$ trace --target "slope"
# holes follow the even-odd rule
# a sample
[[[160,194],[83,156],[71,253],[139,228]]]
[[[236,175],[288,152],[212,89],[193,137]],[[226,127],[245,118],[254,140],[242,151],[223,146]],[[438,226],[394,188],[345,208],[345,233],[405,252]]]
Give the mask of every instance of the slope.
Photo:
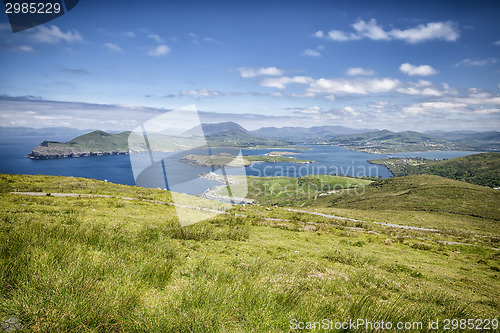
[[[386,166],[396,176],[402,176],[424,174],[430,174],[452,179],[468,182],[473,184],[491,187],[493,188],[500,187],[500,153],[481,153],[440,161],[412,158],[396,158],[373,160],[369,162]]]

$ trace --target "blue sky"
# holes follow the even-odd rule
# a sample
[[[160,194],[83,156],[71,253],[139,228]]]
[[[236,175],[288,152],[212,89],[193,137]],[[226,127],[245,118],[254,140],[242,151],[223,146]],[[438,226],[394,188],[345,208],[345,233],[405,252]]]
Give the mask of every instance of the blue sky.
[[[422,131],[436,129],[498,130],[500,124],[500,1],[144,1],[104,1],[82,0],[72,11],[44,25],[12,34],[6,14],[0,14],[0,126],[50,127],[55,126],[127,130],[160,113],[195,103],[206,122],[233,120],[250,129],[266,126],[295,126],[340,125],[351,127]]]

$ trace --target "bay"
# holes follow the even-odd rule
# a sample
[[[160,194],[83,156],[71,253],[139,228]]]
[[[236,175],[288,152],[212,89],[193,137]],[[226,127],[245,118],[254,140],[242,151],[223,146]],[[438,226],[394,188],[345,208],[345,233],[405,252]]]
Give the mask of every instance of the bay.
[[[299,154],[285,155],[300,159],[317,161],[309,164],[257,162],[246,168],[246,175],[251,176],[268,177],[277,176],[298,177],[308,175],[317,175],[332,174],[359,177],[368,176],[386,178],[393,176],[385,166],[370,164],[368,160],[395,156],[432,158],[437,159],[445,159],[468,155],[478,152],[453,151],[449,152],[438,151],[391,154],[375,154],[353,151],[337,146],[309,145],[301,145],[304,150],[282,149],[242,149],[243,155],[264,155],[273,151],[294,152]],[[101,156],[43,160],[35,160],[25,157],[32,149],[46,139],[41,137],[14,137],[0,136],[0,173],[15,174],[34,174],[68,176],[89,178],[127,185],[136,185],[129,155]],[[184,185],[180,183],[175,186],[176,191],[193,195],[202,193],[209,188],[220,184],[215,181],[197,178],[198,174],[209,172],[209,168],[196,166],[180,161],[176,158],[171,160],[168,166],[167,174],[190,175],[191,180]],[[164,187],[164,181],[152,179],[145,187]],[[58,141],[66,141],[71,138],[57,137],[50,139]],[[232,168],[224,168],[228,175],[234,174]],[[165,157],[179,155],[175,153],[166,153]],[[221,169],[215,172],[221,174]]]

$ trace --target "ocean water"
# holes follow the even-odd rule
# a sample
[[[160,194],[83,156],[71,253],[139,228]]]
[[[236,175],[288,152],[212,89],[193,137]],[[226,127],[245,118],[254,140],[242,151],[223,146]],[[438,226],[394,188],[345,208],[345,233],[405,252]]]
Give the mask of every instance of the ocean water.
[[[175,179],[175,184],[170,184],[176,191],[193,195],[203,193],[207,188],[219,185],[216,181],[198,178],[199,174],[209,172],[211,168],[195,166],[179,161],[183,154],[173,153],[166,153],[164,157],[169,162],[163,165],[164,170],[159,166],[154,170],[154,174],[145,181],[138,178],[138,184],[135,180],[129,155],[103,156],[42,160],[35,160],[25,157],[31,150],[47,138],[37,137],[14,137],[0,136],[0,173],[17,174],[36,174],[69,176],[89,178],[121,184],[165,188],[164,178],[165,173],[170,182]],[[409,157],[418,156],[439,159],[459,157],[475,153],[454,151],[450,152],[430,152],[402,153],[389,155],[383,154],[374,154],[352,151],[336,146],[300,146],[309,150],[273,149],[245,149],[241,151],[245,155],[261,155],[274,151],[285,151],[300,152],[289,156],[317,162],[306,164],[284,163],[267,163],[261,162],[255,163],[245,169],[247,175],[264,177],[279,176],[297,177],[307,175],[331,174],[355,176],[370,176],[386,178],[393,176],[385,166],[369,164],[367,160],[395,156],[405,156]],[[225,168],[228,175],[234,174],[240,170],[229,168]],[[60,141],[66,141],[72,138],[56,137],[50,139]],[[215,171],[220,174],[221,170]]]

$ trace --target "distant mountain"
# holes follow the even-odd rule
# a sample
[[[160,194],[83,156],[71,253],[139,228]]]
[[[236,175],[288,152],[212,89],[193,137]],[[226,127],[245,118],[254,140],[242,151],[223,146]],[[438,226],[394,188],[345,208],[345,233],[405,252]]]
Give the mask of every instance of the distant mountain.
[[[486,131],[482,132],[470,131],[428,131],[426,133],[435,137],[445,139],[466,147],[471,150],[482,151],[500,151],[500,132],[496,131]]]
[[[233,122],[224,122],[222,123],[214,123],[210,124],[208,123],[204,123],[193,128],[181,134],[182,137],[187,137],[199,135],[202,133],[206,136],[232,130],[238,130],[242,132],[248,132],[247,130],[238,124]]]
[[[349,149],[369,152],[384,153],[415,151],[444,150],[453,150],[457,148],[456,144],[449,141],[413,131],[397,132],[386,130],[377,131],[343,136],[331,139],[329,143],[345,147]]]
[[[486,131],[482,132],[472,131],[434,131],[429,131],[423,132],[434,137],[441,138],[445,139],[449,141],[463,142],[472,141],[481,141],[500,142],[500,132],[496,131]]]
[[[168,152],[189,149],[188,147],[201,147],[207,144],[213,147],[241,147],[270,146],[283,146],[284,142],[258,138],[237,124],[228,122],[219,124],[205,124],[201,125],[210,134],[205,136],[206,142],[195,136],[185,137],[191,133],[199,133],[199,129],[194,128],[184,133],[184,137],[176,136],[167,136],[155,133],[148,135],[149,146],[146,147],[144,139],[140,136],[129,131],[118,133],[110,133],[98,130],[77,137],[66,142],[46,140],[32,150],[27,156],[33,159],[43,159],[111,155],[146,152],[150,149],[157,152]]]
[[[280,128],[272,127],[265,127],[252,131],[251,133],[260,137],[272,139],[284,140],[294,142],[313,142],[324,141],[335,137],[352,134],[368,132],[373,130],[362,130],[349,128],[341,126],[316,126],[311,128],[299,127],[284,127]]]
[[[287,144],[279,140],[273,140],[256,136],[238,124],[233,122],[222,122],[224,123],[206,124],[201,124],[181,134],[182,137],[186,137],[197,136],[203,133],[208,144],[214,147],[221,147],[225,146],[232,147],[243,147],[266,146],[281,146]]]
[[[38,128],[40,129],[25,127],[0,127],[0,136],[40,136],[50,138],[56,138],[65,137],[72,138],[76,136],[91,132],[93,129],[82,130],[75,128],[60,127],[56,127]]]

